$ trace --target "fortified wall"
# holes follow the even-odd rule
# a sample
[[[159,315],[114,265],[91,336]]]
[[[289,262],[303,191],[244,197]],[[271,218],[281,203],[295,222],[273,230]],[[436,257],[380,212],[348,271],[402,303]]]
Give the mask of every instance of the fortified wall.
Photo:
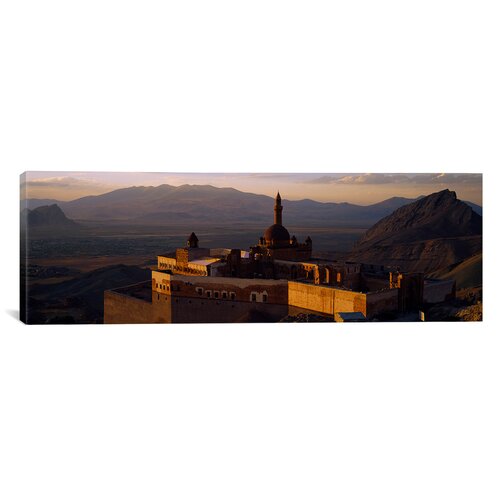
[[[104,323],[191,323],[269,321],[278,321],[285,316],[308,312],[333,317],[336,313],[359,312],[369,319],[381,313],[403,311],[410,301],[404,288],[395,286],[372,292],[361,292],[304,282],[280,280],[249,279],[175,275],[157,271],[152,271],[152,281],[143,286],[139,294],[132,286],[105,292]],[[426,281],[424,288],[424,303],[442,302],[454,295],[454,281]]]
[[[105,292],[105,312],[104,323],[201,323],[220,322],[277,321],[288,314],[288,282],[284,280],[267,280],[175,275],[163,272],[152,271],[152,281],[142,285],[142,291],[137,287],[126,287]]]
[[[307,283],[289,282],[288,294],[288,298],[290,309],[290,314],[296,314],[298,309],[302,310],[305,309],[327,315],[334,315],[341,312],[359,312],[369,319],[379,313],[389,311],[398,311],[398,289],[388,289],[375,292],[371,292],[365,293],[331,287],[314,285]]]
[[[438,303],[455,297],[456,293],[456,284],[455,280],[433,280],[429,279],[425,281],[423,298],[424,296],[424,302],[430,304]]]

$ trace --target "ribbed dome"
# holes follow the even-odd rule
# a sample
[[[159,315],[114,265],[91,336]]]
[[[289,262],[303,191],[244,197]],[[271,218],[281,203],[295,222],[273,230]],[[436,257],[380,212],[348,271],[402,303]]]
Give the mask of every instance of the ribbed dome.
[[[282,225],[278,224],[274,224],[267,228],[264,234],[264,238],[269,245],[273,241],[276,243],[285,244],[283,243],[289,244],[290,240],[290,236],[288,230]]]

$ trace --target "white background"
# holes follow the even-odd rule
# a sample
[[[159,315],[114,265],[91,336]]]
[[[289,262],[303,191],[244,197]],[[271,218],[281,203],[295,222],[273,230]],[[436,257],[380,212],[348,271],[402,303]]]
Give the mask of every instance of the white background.
[[[500,494],[499,334],[495,331],[497,310],[496,169],[499,163],[498,3],[477,1],[285,2],[121,2],[101,1],[3,2],[0,13],[0,157],[2,172],[2,262],[0,358],[0,497],[4,499],[241,499],[269,498],[498,499]],[[18,176],[22,171],[38,170],[281,171],[484,172],[485,251],[485,321],[481,324],[357,325],[292,325],[25,327],[15,318],[18,307]]]

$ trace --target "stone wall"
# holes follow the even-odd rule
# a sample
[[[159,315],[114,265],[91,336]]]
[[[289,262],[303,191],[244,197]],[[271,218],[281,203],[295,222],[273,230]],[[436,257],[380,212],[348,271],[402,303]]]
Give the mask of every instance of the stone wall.
[[[270,256],[275,259],[290,261],[300,261],[309,260],[311,257],[312,247],[305,244],[300,244],[296,246],[291,246],[287,248],[268,248],[267,251]]]
[[[360,292],[356,292],[344,290],[335,290],[334,303],[334,312],[362,312],[366,317],[366,294]]]
[[[325,287],[306,283],[294,282],[288,282],[288,303],[290,306],[331,315],[334,313],[333,307],[334,299],[334,289],[330,287]]]
[[[366,294],[366,317],[371,318],[377,314],[384,312],[398,312],[398,301],[399,289],[394,288]]]
[[[456,289],[455,280],[438,281],[430,280],[425,280],[424,285],[424,303],[437,303],[454,298]]]
[[[119,289],[115,291],[106,291],[104,297],[105,314],[103,323],[110,324],[165,323],[227,323],[265,321],[278,321],[288,314],[288,305],[231,301],[226,301],[194,297],[190,298],[166,294],[154,294],[151,302],[120,293]]]
[[[160,300],[154,299],[153,304],[157,303],[157,310],[160,311],[164,308],[171,311],[170,323],[228,323],[262,321],[277,321],[287,315],[289,307],[285,304],[270,304],[259,302],[255,303],[238,301],[229,301],[192,297],[193,298],[160,295]]]
[[[336,288],[296,282],[289,282],[288,293],[289,306],[309,310],[324,314],[332,315],[336,312],[361,312],[366,316],[366,294]]]
[[[157,318],[151,302],[146,301],[123,294],[121,294],[117,291],[111,291],[109,290],[104,292],[104,324],[126,324],[149,323],[155,323]]]
[[[173,275],[152,271],[152,286],[153,294],[167,294],[177,297],[214,299],[258,303],[279,304],[288,305],[288,282],[284,280],[247,279],[243,278],[227,278],[204,276],[189,276]]]
[[[311,283],[277,280],[184,276],[152,271],[151,297],[148,301],[134,297],[124,288],[105,292],[104,299],[104,323],[199,323],[253,321],[277,321],[289,313],[309,311],[324,315],[331,316],[339,312],[360,312],[369,319],[382,312],[397,311],[402,288],[395,288],[366,293],[357,292],[329,286],[315,285]],[[455,282],[426,280],[424,290],[424,300],[428,303],[441,302],[455,295]]]
[[[370,292],[378,291],[389,287],[389,276],[383,276],[372,274],[362,273],[360,283],[361,288]]]

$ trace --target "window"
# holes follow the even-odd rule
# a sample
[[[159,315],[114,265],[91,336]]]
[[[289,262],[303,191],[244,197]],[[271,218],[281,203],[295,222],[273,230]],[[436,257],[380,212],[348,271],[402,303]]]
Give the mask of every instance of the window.
[[[257,298],[256,293],[252,293],[251,296],[251,300],[252,302],[256,302]]]
[[[235,292],[230,292],[230,296],[231,300],[235,300],[236,296]]]
[[[263,302],[267,302],[267,295],[265,292],[262,297]]]
[[[223,291],[222,294],[222,299],[227,299],[227,292]]]
[[[218,299],[219,297],[219,291],[215,291],[214,294],[215,299]]]
[[[198,295],[202,295],[203,293],[203,288],[199,287],[198,288],[197,286],[196,291]]]
[[[213,293],[209,290],[206,291],[206,296],[207,298],[211,298],[211,294]]]

